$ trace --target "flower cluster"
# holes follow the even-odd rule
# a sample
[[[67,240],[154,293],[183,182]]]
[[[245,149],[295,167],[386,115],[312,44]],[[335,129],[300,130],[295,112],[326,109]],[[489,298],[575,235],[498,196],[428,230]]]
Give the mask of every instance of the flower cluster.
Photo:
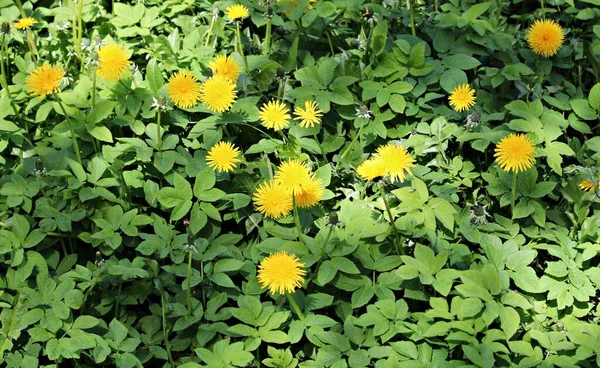
[[[294,201],[299,208],[306,208],[314,206],[323,198],[325,190],[322,180],[316,177],[308,168],[305,163],[298,160],[289,160],[280,164],[276,173],[273,181],[262,183],[255,192],[253,199],[258,211],[264,215],[271,218],[276,219],[287,216],[292,210]]]
[[[291,117],[289,108],[282,101],[274,100],[263,104],[260,110],[260,120],[262,125],[270,129],[274,129],[276,131],[289,127]],[[304,101],[304,107],[296,106],[293,113],[295,117],[292,120],[299,120],[299,126],[303,128],[313,128],[316,124],[320,124],[323,113],[319,108],[316,101]]]

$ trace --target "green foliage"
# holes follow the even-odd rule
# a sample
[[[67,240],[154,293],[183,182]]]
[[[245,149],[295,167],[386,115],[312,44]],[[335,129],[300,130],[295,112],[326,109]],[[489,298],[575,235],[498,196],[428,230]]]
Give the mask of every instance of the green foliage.
[[[563,0],[541,2],[452,0],[443,1],[243,0],[251,15],[235,24],[224,14],[233,1],[150,1],[142,2],[41,1],[0,2],[0,23],[7,21],[11,32],[0,34],[0,366],[5,367],[316,367],[596,367],[600,365],[600,188],[600,44],[600,2]],[[260,213],[253,202],[254,191],[287,159],[304,160],[326,188],[318,205],[300,209],[297,228],[293,216],[273,220]],[[188,69],[202,82],[212,75],[208,62],[226,53],[244,69],[237,81],[237,102],[226,113],[214,113],[201,104],[183,110],[172,105],[166,85],[175,71]],[[308,273],[292,298],[270,293],[257,280],[258,264],[266,255],[283,250],[297,255]],[[402,144],[417,161],[405,182],[364,181],[356,174],[356,167],[386,143]],[[276,133],[260,124],[260,107],[276,98],[292,109],[314,99],[323,113],[322,122],[308,129],[291,120],[289,128]],[[495,164],[494,146],[509,133],[526,134],[535,147],[535,164],[515,177]],[[542,59],[527,44],[527,26],[544,17],[560,24],[566,38],[555,56]],[[114,43],[124,46],[132,64],[117,83],[96,76],[98,47]],[[43,98],[31,96],[24,80],[42,63],[59,64],[67,71],[57,92]],[[218,172],[207,166],[208,150],[220,141],[229,141],[241,149],[240,161],[232,172]],[[465,112],[452,111],[447,99],[456,87],[467,83],[475,90],[476,106]],[[28,31],[15,29],[13,21],[28,16],[37,21]],[[242,54],[236,41],[236,25],[240,26]]]

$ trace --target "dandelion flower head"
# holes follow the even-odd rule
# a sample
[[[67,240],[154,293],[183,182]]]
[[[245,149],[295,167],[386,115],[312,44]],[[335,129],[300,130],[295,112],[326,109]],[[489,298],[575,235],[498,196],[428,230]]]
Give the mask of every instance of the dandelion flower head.
[[[212,71],[214,75],[219,75],[229,79],[236,83],[238,77],[242,70],[241,66],[238,63],[233,57],[225,55],[219,55],[207,65]]]
[[[527,35],[527,41],[533,52],[547,58],[553,56],[558,52],[562,45],[564,38],[563,30],[559,24],[552,20],[536,20],[530,28]]]
[[[306,101],[304,104],[304,108],[296,106],[294,110],[295,119],[300,121],[299,125],[303,128],[312,128],[316,124],[321,124],[321,117],[324,112],[318,109],[318,105],[316,101]]]
[[[239,149],[229,142],[221,141],[214,145],[209,151],[206,157],[206,161],[208,166],[219,171],[224,172],[228,172],[232,171],[241,160],[239,159],[240,153]]]
[[[273,181],[269,182],[263,182],[257,189],[253,197],[253,201],[259,212],[265,216],[274,219],[278,219],[286,216],[291,212],[293,204],[291,194],[287,191],[279,184]]]
[[[120,45],[114,44],[110,44],[101,47],[98,52],[98,57],[99,65],[97,69],[97,74],[104,79],[110,81],[118,81],[129,66],[130,64],[127,53]]]
[[[14,27],[20,30],[24,30],[28,29],[32,26],[37,22],[34,18],[30,17],[25,17],[27,18],[22,18],[17,20],[13,23]]]
[[[262,125],[268,128],[273,129],[276,131],[289,127],[289,121],[291,118],[290,112],[287,106],[283,102],[279,101],[271,101],[264,104],[263,105],[260,110],[259,117]]]
[[[280,164],[276,173],[275,174],[275,181],[283,186],[283,188],[291,194],[298,195],[302,192],[303,188],[307,186],[313,177],[314,174],[311,173],[305,163],[298,160],[293,159],[284,162]]]
[[[28,93],[35,96],[44,97],[51,94],[61,92],[59,87],[61,79],[65,76],[65,71],[62,67],[56,66],[52,66],[48,64],[44,64],[37,67],[26,78],[24,84]]]
[[[304,269],[304,264],[300,262],[298,256],[283,251],[269,255],[260,262],[258,269],[257,279],[262,288],[268,288],[272,294],[277,293],[281,294],[288,293],[293,293],[295,289],[300,287],[306,273]]]
[[[458,86],[452,90],[449,99],[450,104],[456,112],[461,112],[469,109],[475,105],[475,90],[473,90],[469,84],[464,84]]]
[[[404,183],[407,174],[412,175],[411,168],[415,166],[415,160],[405,148],[401,146],[393,144],[388,144],[378,148],[376,154],[376,159],[379,159],[384,168],[384,172],[385,176],[390,176],[390,180],[393,184],[397,180]]]
[[[304,187],[300,193],[296,195],[296,202],[298,207],[303,208],[307,208],[316,205],[319,201],[323,199],[325,189],[323,183],[321,179],[314,177],[312,177]]]
[[[358,175],[365,180],[372,180],[378,177],[385,175],[385,168],[382,160],[378,157],[374,157],[365,161],[358,166],[356,170]]]
[[[535,148],[533,144],[527,136],[523,134],[516,134],[512,133],[505,137],[496,145],[494,157],[496,158],[496,162],[504,171],[517,173],[521,171],[525,171],[531,168],[535,161],[534,152]]]
[[[236,86],[234,82],[229,79],[219,75],[216,75],[206,80],[202,85],[200,93],[200,97],[201,101],[206,107],[212,111],[221,113],[229,110],[236,100]]]
[[[245,6],[240,4],[236,4],[236,5],[229,6],[226,10],[227,17],[231,20],[243,19],[249,16],[249,9]]]
[[[176,106],[185,109],[196,105],[200,98],[200,94],[201,86],[196,77],[192,73],[184,71],[178,71],[171,76],[166,87],[167,92],[170,98]]]

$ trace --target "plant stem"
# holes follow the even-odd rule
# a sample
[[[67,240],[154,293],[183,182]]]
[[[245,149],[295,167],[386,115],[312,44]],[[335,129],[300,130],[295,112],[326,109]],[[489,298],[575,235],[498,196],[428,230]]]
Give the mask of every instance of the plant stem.
[[[334,49],[330,33],[328,30],[325,33],[327,37],[329,46],[330,48],[331,55],[332,57],[335,56],[335,49]]]
[[[390,223],[391,223],[395,238],[394,243],[397,251],[399,255],[404,255],[404,253],[403,248],[399,245],[400,237],[399,233],[396,227],[394,219],[391,212],[390,207],[385,194],[383,187],[384,186],[380,184],[379,186],[381,198],[383,199],[384,204]]]
[[[188,258],[187,279],[187,308],[188,316],[192,314],[192,309],[191,286],[192,266],[192,262],[193,248],[190,247],[190,249],[188,252]]]
[[[114,319],[118,319],[119,310],[122,287],[123,280],[121,279],[119,282],[118,294],[117,296],[116,303]]]
[[[83,166],[83,165],[76,136],[70,119],[68,114],[67,113],[65,108],[60,99],[60,98],[56,97],[56,99],[66,119],[69,126],[71,136],[77,160],[80,165]]]
[[[101,273],[101,269],[99,268],[95,271],[97,271],[96,277],[94,279],[91,286],[87,289],[84,295],[84,296],[81,309],[82,314],[83,314],[87,300],[88,297],[95,287],[99,279]]]
[[[439,11],[438,6],[438,0],[435,0],[435,12],[437,13]],[[499,0],[501,1],[503,0]]]
[[[316,131],[313,131],[313,136],[315,140],[319,146],[322,156],[324,164],[325,163],[327,163],[327,158],[324,149],[319,141],[318,142]]]
[[[515,171],[513,174],[512,190],[511,195],[511,218],[514,218],[514,211],[516,194],[517,182],[517,174]]]
[[[212,33],[212,32],[216,18],[217,18],[214,14],[211,19],[211,22],[209,28],[205,37],[204,47],[205,45],[205,48],[209,44]]]
[[[498,6],[497,21],[499,25],[501,19],[501,15],[504,5],[504,0],[499,0]]]
[[[304,316],[298,305],[291,294],[290,293],[286,293],[286,296],[292,308],[298,316],[301,322],[304,323],[305,321]]]
[[[84,0],[76,0],[78,1],[77,6],[78,4],[77,15],[78,28],[77,43],[77,50],[81,50],[81,45],[83,33],[82,17],[83,9],[83,4]],[[80,51],[77,51],[78,55],[80,55],[80,59],[81,58]]]
[[[543,0],[541,0],[541,7],[542,19],[545,19],[545,1]]]
[[[365,123],[364,125],[366,119],[364,118],[360,118],[361,120],[361,125],[358,132],[353,139],[350,144],[342,154],[341,159],[343,160],[350,151],[360,136],[364,127]]]
[[[238,45],[238,51],[242,57],[242,58],[244,65],[245,73],[249,75],[249,69],[246,57],[244,53],[243,46],[241,39],[240,22],[236,22],[236,38]]]
[[[203,308],[206,308],[206,298],[204,286],[205,277],[204,276],[204,264],[202,260],[200,265],[201,279],[201,283],[202,303]]]
[[[270,54],[270,50],[272,33],[272,19],[271,17],[267,15],[266,24],[266,32],[264,44],[264,48],[263,53],[267,54],[268,55]],[[268,13],[269,9],[267,9]]]
[[[295,223],[297,230],[300,243],[304,244],[302,237],[302,230],[299,217],[297,203],[295,194],[294,193],[292,197],[293,199],[293,211]]]
[[[164,299],[163,292],[161,292],[161,303],[162,317],[163,337],[165,341],[165,346],[171,367],[175,367],[171,352],[171,346],[170,342],[168,338],[166,322],[165,301]]]
[[[157,138],[157,147],[159,152],[162,152],[162,145],[161,126],[161,114],[160,110],[157,110],[156,114],[157,122],[157,132],[156,130]]]
[[[1,54],[0,58],[1,78],[0,82],[2,83],[2,87],[6,92],[8,98],[9,98],[11,106],[18,120],[22,120],[19,112],[17,106],[14,101],[11,93],[8,87],[8,81],[5,66],[5,60],[4,58],[7,52],[6,45],[6,39],[4,34],[2,37]],[[25,119],[25,129],[28,135],[28,125]]]
[[[96,91],[97,75],[97,71],[95,67],[92,70],[93,75],[92,78],[92,110],[94,109],[96,102]]]
[[[415,22],[414,19],[414,7],[413,0],[408,0],[409,5],[410,19],[412,35],[415,36],[416,36]]]

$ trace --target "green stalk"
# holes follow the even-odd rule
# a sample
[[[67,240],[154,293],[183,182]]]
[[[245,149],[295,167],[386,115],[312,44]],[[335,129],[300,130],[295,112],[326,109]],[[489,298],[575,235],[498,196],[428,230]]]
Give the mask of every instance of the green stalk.
[[[266,33],[264,45],[265,48],[263,52],[268,55],[270,52],[271,41],[272,33],[272,20],[270,16],[267,16],[266,25]]]
[[[334,55],[335,57],[335,49],[334,49],[331,37],[329,30],[328,29],[325,33],[327,37],[328,42],[332,58]]]
[[[204,272],[204,264],[202,260],[200,265],[201,279],[201,283],[202,303],[203,308],[206,308],[206,298],[204,286],[205,277]]]
[[[96,101],[96,91],[97,75],[97,71],[95,67],[93,67],[92,71],[93,75],[92,80],[92,111],[95,107]]]
[[[204,44],[205,48],[209,44],[212,33],[212,32],[216,18],[213,14],[209,28],[205,37],[205,41]]]
[[[543,0],[541,0],[541,7],[542,19],[545,19],[545,1]]]
[[[117,296],[116,303],[114,319],[118,319],[119,310],[122,287],[123,280],[121,279],[119,282],[118,294]]]
[[[19,10],[21,17],[24,18],[26,17],[26,13],[25,13],[24,9],[20,0],[15,0],[15,4],[16,4]]]
[[[292,197],[293,199],[293,212],[295,223],[297,230],[300,243],[304,244],[302,237],[302,230],[299,217],[297,203],[295,194],[294,193]]]
[[[82,15],[83,11],[83,4],[84,0],[78,0],[77,18],[78,28],[77,42],[76,46],[78,51],[76,51],[79,56],[80,55],[81,45],[83,33]]]
[[[324,149],[319,141],[318,141],[316,132],[314,130],[313,132],[313,136],[315,140],[319,146],[322,156],[324,164],[325,163],[327,163],[327,158]]]
[[[157,120],[157,147],[159,152],[162,152],[162,146],[161,127],[161,114],[160,110],[157,110],[156,114]]]
[[[71,121],[68,114],[67,113],[65,108],[60,99],[60,98],[56,97],[56,99],[68,123],[75,152],[76,158],[79,163],[83,168],[83,165],[77,140]]]
[[[165,346],[171,367],[175,367],[171,352],[171,346],[170,342],[168,338],[166,322],[165,300],[164,299],[163,292],[161,292],[161,303],[162,317],[163,337],[165,341]]]
[[[412,35],[415,36],[416,36],[415,22],[414,19],[414,7],[413,0],[409,0],[409,5],[410,19]]]
[[[192,265],[192,260],[193,250],[190,246],[190,250],[188,252],[188,258],[187,279],[187,312],[190,316],[192,312],[192,308],[191,287]]]
[[[3,35],[2,40],[0,62],[1,74],[1,78],[0,82],[2,83],[2,87],[6,92],[11,104],[11,106],[18,120],[21,120],[21,117],[17,107],[14,101],[11,93],[8,87],[8,84],[5,67],[5,60],[4,58],[7,52],[6,47],[6,42],[5,35]],[[25,129],[28,135],[28,125],[26,120],[25,123]]]
[[[290,304],[290,305],[299,318],[302,323],[306,322],[305,321],[304,315],[296,302],[293,297],[292,294],[288,293],[286,293],[286,296]]]
[[[384,204],[390,223],[391,223],[395,238],[394,243],[398,254],[400,255],[404,255],[404,253],[403,248],[399,245],[400,240],[400,236],[397,228],[396,227],[394,219],[391,212],[390,207],[385,194],[383,187],[384,186],[380,184],[379,186],[381,198],[383,199]]]
[[[74,1],[72,4],[72,36],[72,41],[74,50],[76,55],[79,57],[80,53],[80,47],[77,42],[78,40],[78,32],[77,15],[77,11],[76,4]]]
[[[435,0],[435,12],[437,13],[439,11],[438,6],[438,0]],[[499,0],[501,1],[503,0]]]
[[[343,160],[350,151],[360,136],[365,125],[365,121],[369,119],[361,118],[361,125],[358,132],[353,139],[350,144],[342,154],[341,159]]]
[[[243,49],[243,45],[241,39],[240,22],[236,22],[236,41],[238,44],[238,51],[242,58],[244,65],[245,73],[249,75],[249,69],[246,57]]]
[[[511,195],[511,218],[514,218],[514,211],[516,195],[517,181],[517,175],[516,170],[513,174],[512,190]]]
[[[501,19],[501,15],[504,5],[504,0],[499,0],[498,8],[497,19],[499,25]]]

